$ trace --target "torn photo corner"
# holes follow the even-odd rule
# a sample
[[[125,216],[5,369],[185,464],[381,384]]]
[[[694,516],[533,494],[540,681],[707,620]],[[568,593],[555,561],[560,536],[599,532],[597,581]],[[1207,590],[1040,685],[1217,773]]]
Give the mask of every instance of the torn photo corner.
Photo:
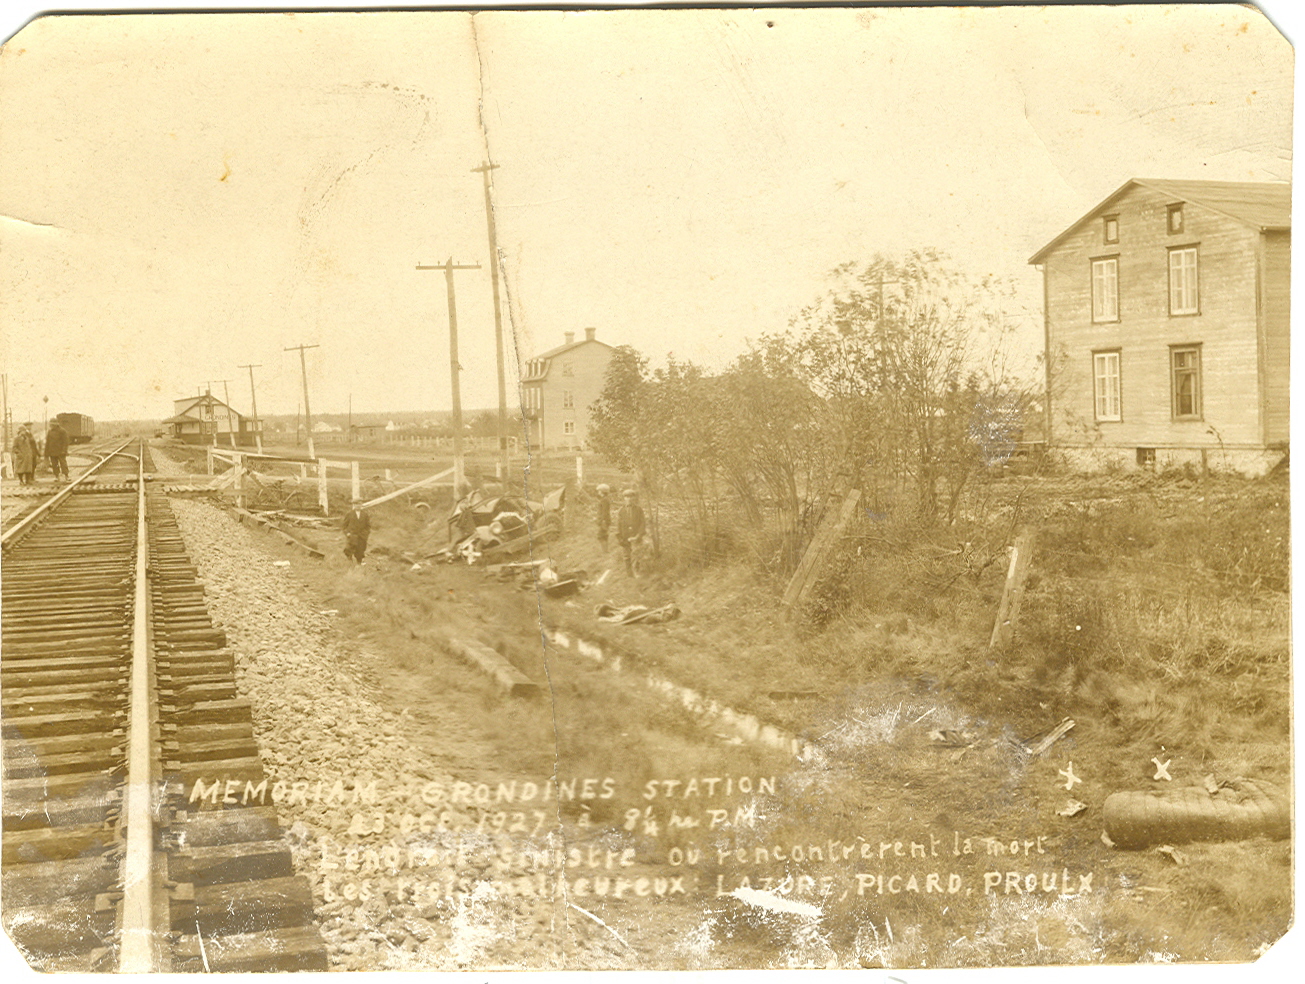
[[[1293,10],[1229,4],[866,6],[829,7],[89,12],[34,16],[0,48],[0,373],[4,964],[20,973],[867,971],[883,982],[1031,967],[1130,975],[1173,964],[1198,977],[1230,962],[1282,970],[1296,959],[1289,440]]]

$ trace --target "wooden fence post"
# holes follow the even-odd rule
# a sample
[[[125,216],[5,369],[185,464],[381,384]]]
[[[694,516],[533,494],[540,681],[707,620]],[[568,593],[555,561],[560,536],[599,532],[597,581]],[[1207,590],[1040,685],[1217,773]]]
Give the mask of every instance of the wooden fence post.
[[[803,555],[789,583],[781,602],[781,607],[787,616],[792,616],[817,582],[824,563],[854,515],[861,496],[860,490],[853,489],[847,493],[837,514],[828,515]]]
[[[353,499],[361,499],[360,466],[358,460],[354,460],[350,463],[351,479],[351,495]]]
[[[1032,552],[1034,538],[1032,532],[1024,531],[1018,535],[1012,548],[1005,584],[990,642],[990,648],[1004,648],[1011,643],[1018,617]]]
[[[327,465],[325,461],[319,459],[317,463],[318,467],[318,500],[323,515],[329,515],[329,504],[327,480]]]

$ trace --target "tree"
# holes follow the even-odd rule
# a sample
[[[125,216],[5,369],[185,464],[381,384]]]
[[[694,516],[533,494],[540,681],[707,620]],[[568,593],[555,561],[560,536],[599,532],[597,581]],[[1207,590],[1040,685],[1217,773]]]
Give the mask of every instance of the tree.
[[[930,521],[942,515],[951,521],[965,483],[985,461],[985,445],[976,436],[992,438],[992,429],[1009,421],[1011,400],[1019,402],[1029,386],[1011,374],[1003,349],[1009,335],[1002,308],[1010,303],[1011,287],[992,278],[972,279],[955,270],[940,252],[916,249],[899,260],[879,256],[862,267],[848,262],[834,271],[835,286],[795,318],[786,337],[806,380],[827,400],[836,425],[848,484],[870,491],[872,500],[891,495],[903,485],[912,489],[918,514]]]

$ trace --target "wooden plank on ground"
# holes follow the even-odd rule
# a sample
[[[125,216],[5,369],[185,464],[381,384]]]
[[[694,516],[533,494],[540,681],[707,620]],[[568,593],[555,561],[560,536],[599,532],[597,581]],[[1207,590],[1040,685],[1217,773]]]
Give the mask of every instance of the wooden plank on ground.
[[[809,545],[791,579],[781,602],[781,607],[790,614],[798,609],[801,603],[817,581],[828,557],[854,515],[861,496],[860,490],[853,489],[847,493],[836,515],[830,512]]]
[[[539,692],[539,686],[528,678],[496,651],[478,642],[455,638],[449,638],[447,645],[452,651],[486,673],[510,696],[533,696]]]
[[[1027,530],[1018,535],[1012,548],[1007,576],[990,642],[990,648],[1004,648],[1010,644],[1018,617],[1033,547],[1033,534]]]

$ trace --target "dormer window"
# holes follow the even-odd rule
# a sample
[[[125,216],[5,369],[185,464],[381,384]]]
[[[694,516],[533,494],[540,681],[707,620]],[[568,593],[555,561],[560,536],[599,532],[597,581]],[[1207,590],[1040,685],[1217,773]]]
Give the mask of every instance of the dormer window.
[[[1184,230],[1184,226],[1183,203],[1168,205],[1167,216],[1167,226],[1169,234],[1181,234]]]
[[[1109,244],[1118,243],[1119,239],[1118,215],[1112,215],[1103,217],[1103,229],[1104,243]]]

